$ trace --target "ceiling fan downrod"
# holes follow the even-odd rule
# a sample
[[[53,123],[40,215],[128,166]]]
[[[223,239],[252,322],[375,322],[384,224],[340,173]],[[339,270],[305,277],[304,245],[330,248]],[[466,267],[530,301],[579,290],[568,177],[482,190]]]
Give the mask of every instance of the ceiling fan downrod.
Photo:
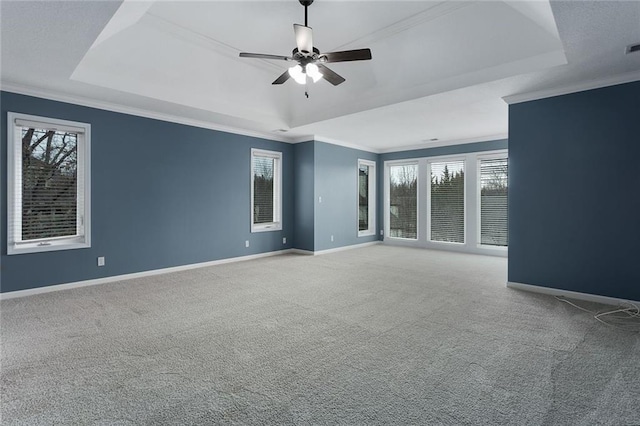
[[[305,26],[308,27],[308,6],[310,6],[313,2],[313,0],[299,0],[300,4],[304,6],[305,8]]]

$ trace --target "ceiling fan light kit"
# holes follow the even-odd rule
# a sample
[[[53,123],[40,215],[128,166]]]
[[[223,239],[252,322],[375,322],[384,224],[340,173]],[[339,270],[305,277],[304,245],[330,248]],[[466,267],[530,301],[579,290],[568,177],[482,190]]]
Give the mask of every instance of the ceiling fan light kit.
[[[305,9],[305,25],[293,24],[297,47],[293,49],[292,56],[288,56],[241,52],[239,56],[245,58],[250,58],[291,61],[298,63],[291,67],[276,79],[272,84],[277,85],[282,84],[292,77],[299,84],[307,84],[307,76],[315,83],[323,78],[335,86],[340,84],[346,80],[323,64],[328,63],[368,60],[372,58],[370,48],[336,52],[321,53],[318,49],[313,46],[313,37],[312,28],[308,26],[308,8],[314,0],[298,0]]]

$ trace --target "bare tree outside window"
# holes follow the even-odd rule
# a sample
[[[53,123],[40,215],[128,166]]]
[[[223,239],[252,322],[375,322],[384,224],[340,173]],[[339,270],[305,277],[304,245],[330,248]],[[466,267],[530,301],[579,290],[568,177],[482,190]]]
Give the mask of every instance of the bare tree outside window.
[[[77,169],[78,135],[74,133],[22,127],[22,241],[75,235],[77,231]]]
[[[390,221],[390,237],[417,239],[417,182],[418,168],[417,164],[411,164],[407,165],[389,166],[390,203],[389,207]]]

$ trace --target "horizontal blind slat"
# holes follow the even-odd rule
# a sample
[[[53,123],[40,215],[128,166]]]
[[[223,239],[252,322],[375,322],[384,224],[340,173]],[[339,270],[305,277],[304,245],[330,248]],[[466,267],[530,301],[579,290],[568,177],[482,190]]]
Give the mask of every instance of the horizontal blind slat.
[[[506,158],[496,158],[494,159],[484,159],[480,161],[481,205],[480,213],[481,219],[481,244],[499,246],[508,246],[508,219],[507,212],[508,200],[507,196],[508,184],[508,162]]]

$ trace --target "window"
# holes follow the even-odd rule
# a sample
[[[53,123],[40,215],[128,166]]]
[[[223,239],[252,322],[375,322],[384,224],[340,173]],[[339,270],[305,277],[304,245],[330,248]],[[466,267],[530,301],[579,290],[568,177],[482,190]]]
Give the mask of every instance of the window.
[[[435,161],[429,163],[430,175],[429,217],[430,241],[464,243],[465,223],[464,179],[465,160],[457,160],[455,161]]]
[[[358,160],[358,236],[364,236],[375,235],[375,200],[376,196],[375,189],[375,162],[364,160]]]
[[[8,215],[7,254],[15,254],[90,247],[90,125],[86,124],[13,113],[8,113]]]
[[[389,166],[389,237],[396,238],[417,239],[417,188],[418,164],[403,164]]]
[[[251,175],[251,203],[252,219],[251,232],[258,232],[278,230],[282,229],[281,216],[282,206],[281,208],[282,199],[281,194],[282,190],[281,181],[282,169],[281,164],[283,155],[279,152],[267,151],[252,149],[251,154],[252,158]]]
[[[479,159],[480,189],[480,244],[485,245],[506,247],[508,243],[507,210],[508,168],[508,164],[506,156],[501,158]]]

